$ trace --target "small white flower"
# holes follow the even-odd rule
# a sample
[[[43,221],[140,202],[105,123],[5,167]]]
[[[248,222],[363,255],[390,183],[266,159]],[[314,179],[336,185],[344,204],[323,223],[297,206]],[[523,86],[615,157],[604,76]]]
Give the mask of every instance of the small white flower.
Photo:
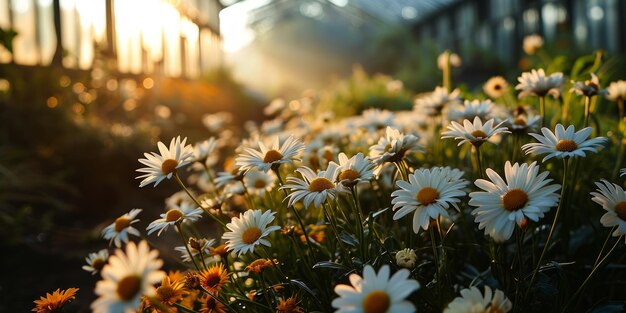
[[[576,132],[572,124],[566,130],[561,124],[557,124],[554,133],[546,127],[541,128],[542,135],[531,133],[530,135],[540,142],[538,143],[529,143],[522,146],[522,150],[527,154],[547,154],[542,161],[543,162],[553,157],[562,158],[566,158],[578,156],[585,157],[586,155],[585,151],[596,152],[601,149],[607,138],[601,137],[586,139],[592,134],[592,128],[588,127]]]
[[[402,269],[396,272],[393,276],[389,277],[390,270],[388,265],[383,265],[377,275],[371,265],[366,265],[363,270],[363,278],[357,274],[351,274],[349,278],[351,285],[338,284],[333,290],[340,296],[332,301],[332,306],[337,309],[336,313],[381,312],[412,313],[416,310],[415,306],[409,301],[405,299],[415,291],[420,288],[420,284],[415,280],[409,278],[410,272],[406,269]]]
[[[265,115],[270,116],[276,115],[276,114],[281,112],[282,111],[286,108],[286,102],[284,99],[280,98],[275,98],[277,99],[272,100],[264,109],[263,111]]]
[[[547,77],[543,69],[536,70],[534,69],[530,72],[525,72],[518,78],[519,84],[514,88],[521,91],[517,97],[521,98],[532,95],[540,97],[543,97],[547,95],[551,95],[555,98],[560,97],[560,90],[564,83],[564,78],[561,72],[554,73],[548,76]]]
[[[187,138],[181,140],[180,136],[172,139],[170,143],[169,150],[162,142],[158,142],[158,146],[160,154],[154,153],[144,153],[145,159],[138,159],[139,162],[147,166],[136,170],[137,172],[144,173],[136,178],[141,179],[140,188],[152,183],[154,183],[155,187],[166,178],[170,179],[175,172],[180,168],[185,166],[193,160],[193,149],[191,145],[185,145]]]
[[[504,78],[500,76],[496,76],[489,79],[483,86],[483,91],[490,97],[494,99],[502,96],[506,94],[508,90],[509,86],[508,82]]]
[[[613,82],[607,87],[607,91],[608,93],[606,96],[607,99],[613,101],[617,101],[621,100],[622,101],[626,100],[626,81],[622,80],[618,80],[620,81]]]
[[[236,159],[236,165],[240,167],[241,170],[247,170],[252,168],[256,168],[266,172],[272,168],[295,161],[301,161],[296,157],[304,148],[304,144],[293,136],[289,136],[282,145],[278,142],[280,137],[276,136],[271,144],[268,148],[260,140],[258,144],[260,150],[249,148],[244,148],[244,150]]]
[[[462,63],[461,58],[456,53],[452,53],[448,51],[445,51],[438,56],[437,61],[438,68],[442,70],[448,67],[448,63],[450,67],[460,67]]]
[[[159,270],[163,266],[163,261],[158,258],[158,250],[150,250],[146,241],[142,241],[137,245],[131,241],[126,247],[126,252],[119,249],[109,259],[109,263],[105,265],[102,271],[102,280],[98,281],[95,288],[95,294],[100,297],[91,304],[91,308],[94,313],[120,312],[121,313],[136,312],[141,303],[142,296],[153,296],[156,290],[154,285],[162,280],[166,273]]]
[[[485,229],[485,234],[490,236],[497,241],[508,240],[512,234],[516,223],[520,226],[526,218],[536,222],[547,212],[558,203],[559,195],[555,192],[561,188],[559,184],[549,184],[553,179],[547,179],[549,172],[538,174],[539,168],[535,162],[529,165],[525,163],[520,165],[516,162],[513,166],[508,160],[505,165],[505,180],[489,167],[486,171],[487,175],[491,181],[481,179],[475,180],[475,185],[484,191],[470,193],[470,199],[469,204],[476,207],[472,212],[475,217],[475,222],[479,223],[479,229]]]
[[[160,214],[160,218],[151,222],[147,228],[148,234],[149,235],[158,230],[157,236],[160,236],[161,233],[177,223],[187,221],[193,222],[201,218],[203,212],[202,209],[194,206],[188,202],[183,202],[178,206],[174,206],[169,209],[166,213]]]
[[[417,150],[421,150],[421,147],[418,142],[420,137],[410,134],[405,135],[398,130],[390,127],[387,127],[385,136],[380,138],[377,144],[370,147],[370,151],[369,155],[373,162],[378,165],[388,162],[397,162],[402,161],[406,154],[411,151]]]
[[[214,165],[217,161],[219,159],[216,150],[218,142],[213,136],[209,139],[201,142],[195,143],[194,149],[193,156],[195,160],[199,162],[204,163],[208,166]]]
[[[620,168],[620,177],[621,177],[626,175],[626,168],[622,168],[621,170]]]
[[[121,242],[128,243],[129,235],[140,236],[140,234],[138,230],[131,225],[140,221],[134,218],[143,210],[141,209],[132,209],[129,213],[125,213],[125,214],[119,217],[111,224],[103,229],[102,233],[103,239],[109,239],[110,243],[114,243],[117,248],[121,247]]]
[[[337,177],[339,173],[339,165],[333,162],[328,165],[327,171],[321,171],[317,174],[308,167],[301,167],[296,170],[302,175],[302,179],[297,177],[287,177],[287,183],[282,189],[290,189],[291,193],[287,197],[289,207],[302,200],[306,209],[312,204],[316,208],[326,201],[335,199],[340,192],[349,192],[342,184],[336,183]]]
[[[249,252],[254,252],[254,247],[260,244],[271,247],[270,242],[265,239],[270,233],[280,229],[280,226],[268,226],[274,219],[275,212],[256,210],[248,210],[239,217],[234,217],[226,226],[229,231],[225,232],[222,237],[226,242],[228,251],[232,251],[240,256]]]
[[[451,108],[448,112],[448,116],[450,120],[458,121],[463,119],[474,120],[476,116],[483,120],[491,118],[494,114],[496,108],[494,103],[488,99],[486,100],[471,100],[473,101],[465,100],[462,106],[455,106]]]
[[[390,111],[373,108],[371,109],[363,110],[359,123],[359,127],[367,129],[371,131],[375,131],[389,127],[394,127],[394,113]]]
[[[533,55],[543,47],[544,43],[544,41],[542,37],[536,34],[532,34],[525,37],[524,36],[523,45],[523,49],[525,53],[529,55]]]
[[[510,133],[506,127],[500,127],[505,122],[502,122],[494,126],[495,121],[492,119],[483,124],[479,117],[475,117],[473,123],[466,119],[464,120],[462,125],[454,121],[447,127],[449,130],[442,133],[442,139],[453,138],[460,141],[458,147],[466,142],[478,147],[485,142],[490,140],[494,135],[506,133]]]
[[[590,194],[593,196],[592,200],[602,206],[602,207],[606,212],[600,219],[601,224],[606,227],[617,227],[612,236],[617,237],[626,234],[626,193],[622,187],[616,184],[613,184],[605,180],[595,183],[598,188],[597,191]]]
[[[226,128],[227,125],[233,121],[233,115],[228,112],[220,112],[213,114],[207,114],[202,117],[202,122],[209,131],[213,133],[218,133]]]
[[[460,290],[461,296],[456,298],[450,303],[448,305],[443,313],[507,313],[512,309],[513,305],[509,299],[505,296],[503,292],[496,289],[494,293],[489,286],[485,286],[485,291],[484,296],[478,288],[473,286],[473,287]]]
[[[444,168],[437,167],[430,169],[418,169],[412,174],[408,175],[408,182],[400,180],[395,184],[401,189],[395,190],[392,194],[392,208],[395,212],[393,219],[398,220],[411,213],[415,212],[413,216],[413,231],[417,234],[420,228],[427,230],[430,223],[430,219],[436,219],[440,216],[449,217],[447,210],[452,205],[459,211],[457,204],[466,193],[463,189],[467,186],[468,182],[463,179],[459,179],[456,173]]]
[[[409,248],[407,248],[396,252],[396,264],[401,267],[409,269],[413,269],[415,267],[417,260],[417,256],[414,250]]]
[[[514,133],[525,133],[531,130],[534,130],[538,128],[541,121],[541,116],[537,115],[517,115],[519,116],[509,118],[506,122],[507,127]]]
[[[570,92],[573,92],[579,95],[583,95],[589,97],[597,95],[606,95],[608,94],[607,90],[601,89],[598,77],[593,73],[591,73],[591,80],[581,81],[578,82],[572,81],[573,86],[570,90]]]
[[[361,181],[370,181],[374,176],[373,172],[375,165],[361,153],[357,153],[357,154],[348,159],[345,153],[341,152],[338,156],[339,162],[338,175],[337,180],[345,186],[350,187]]]
[[[234,167],[228,171],[219,172],[214,180],[215,186],[218,188],[222,188],[227,185],[236,182],[242,181],[245,175],[245,171],[238,167]]]
[[[190,245],[188,247],[191,253],[191,258],[187,251],[187,247],[183,246],[178,246],[173,248],[181,254],[181,260],[184,262],[191,262],[192,258],[200,257],[200,251],[202,251],[202,256],[206,259],[211,257],[211,249],[215,243],[215,239],[206,240],[202,239],[203,240],[198,240],[201,246],[199,250]]]
[[[424,96],[415,99],[414,111],[420,112],[426,114],[430,116],[436,116],[440,115],[444,108],[447,107],[460,104],[460,91],[456,89],[449,93],[447,89],[443,87],[437,86],[434,91]]]
[[[85,258],[87,265],[82,266],[82,269],[89,272],[93,275],[99,273],[107,262],[109,255],[108,249],[103,249],[97,252],[91,253]]]
[[[272,172],[264,172],[251,169],[246,172],[243,179],[243,183],[247,189],[249,193],[257,195],[261,195],[267,192],[271,192],[275,185],[277,179],[276,175]]]

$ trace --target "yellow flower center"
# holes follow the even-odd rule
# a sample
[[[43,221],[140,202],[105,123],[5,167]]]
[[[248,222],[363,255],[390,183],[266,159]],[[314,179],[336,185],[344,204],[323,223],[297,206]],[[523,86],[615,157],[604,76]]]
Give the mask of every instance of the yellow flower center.
[[[513,123],[515,125],[524,127],[527,126],[526,120],[522,118],[519,117],[515,119]]]
[[[503,88],[502,85],[501,85],[498,83],[497,83],[493,85],[493,89],[497,91],[501,90]]]
[[[482,130],[479,129],[472,131],[470,134],[475,137],[478,138],[486,138],[487,136],[487,134]]]
[[[212,272],[207,275],[205,280],[204,282],[206,286],[213,288],[215,288],[220,285],[221,279],[220,275],[216,272]]]
[[[310,182],[308,189],[311,192],[321,192],[325,190],[330,189],[335,187],[333,183],[329,180],[327,178],[321,177],[317,177]]]
[[[556,145],[556,150],[563,152],[571,152],[578,148],[578,145],[572,140],[559,140]]]
[[[128,301],[135,297],[141,288],[141,280],[139,276],[135,275],[131,275],[125,277],[118,282],[117,291],[118,296],[124,301]]]
[[[176,167],[179,165],[178,161],[177,161],[173,159],[167,159],[162,163],[161,167],[163,174],[167,175],[175,172],[176,171]]]
[[[249,245],[254,243],[260,238],[262,234],[261,230],[257,227],[250,227],[243,232],[242,237],[242,242]]]
[[[391,305],[391,300],[389,296],[386,292],[377,290],[370,293],[364,298],[363,303],[363,313],[383,313],[387,312]]]
[[[254,181],[254,187],[258,189],[265,188],[266,186],[267,185],[265,180],[263,179],[258,179]]]
[[[115,231],[119,233],[121,231],[129,226],[131,222],[132,221],[125,216],[121,216],[115,220],[114,227]]]
[[[95,269],[99,271],[100,270],[104,267],[105,263],[106,262],[102,259],[98,258],[92,261],[92,265],[91,266]]]
[[[156,291],[156,295],[157,294],[159,299],[163,302],[168,302],[173,298],[177,297],[177,292],[171,286],[167,286],[161,285],[163,286],[158,287]]]
[[[177,209],[171,209],[166,212],[166,217],[165,215],[166,222],[173,222],[177,221],[182,217],[184,216],[184,213],[181,211]]]
[[[283,158],[283,156],[279,151],[275,150],[272,149],[272,150],[267,151],[264,157],[263,162],[266,163],[271,163],[279,160]]]
[[[523,208],[529,200],[526,192],[520,189],[512,189],[506,193],[502,198],[502,204],[505,210],[513,212]]]
[[[341,172],[338,177],[340,181],[346,180],[353,181],[359,178],[360,178],[360,176],[359,172],[353,169],[348,169]]]
[[[504,313],[504,311],[500,308],[496,306],[490,306],[486,309],[485,313]]]
[[[333,154],[331,150],[325,150],[323,154],[324,159],[329,162],[334,160],[334,158]]]
[[[426,205],[430,204],[435,203],[439,196],[439,192],[435,189],[431,187],[425,187],[420,190],[417,195],[417,199],[421,204]]]
[[[615,211],[619,218],[626,221],[626,201],[624,201],[617,203],[615,206]]]

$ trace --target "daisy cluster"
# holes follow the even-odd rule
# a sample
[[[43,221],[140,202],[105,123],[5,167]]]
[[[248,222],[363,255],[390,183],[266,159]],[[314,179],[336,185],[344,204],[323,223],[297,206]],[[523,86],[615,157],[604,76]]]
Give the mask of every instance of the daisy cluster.
[[[594,273],[606,263],[626,234],[626,192],[616,181],[624,151],[619,127],[603,136],[598,125],[588,126],[589,116],[596,115],[592,107],[558,105],[567,83],[562,72],[548,74],[542,68],[522,73],[513,89],[501,75],[490,79],[483,85],[483,93],[471,95],[450,87],[449,72],[443,85],[416,97],[413,109],[396,112],[372,107],[352,116],[340,116],[323,108],[313,93],[291,101],[274,100],[264,109],[265,122],[246,122],[242,130],[226,112],[205,116],[204,123],[215,136],[189,145],[187,138],[176,137],[139,159],[140,188],[172,183],[182,190],[168,197],[159,218],[150,222],[143,236],[138,227],[141,209],[134,209],[113,221],[101,235],[118,249],[90,253],[83,269],[102,276],[95,289],[98,298],[91,306],[95,312],[269,312],[484,312],[546,312],[545,305],[563,312],[572,307]],[[582,177],[597,178],[596,190],[583,196],[599,205],[589,216],[604,215],[587,223],[611,228],[588,277],[576,292],[565,295],[556,305],[539,296],[538,280],[550,274],[547,264],[558,258],[557,250],[570,248],[569,235],[583,225],[576,218],[581,191],[596,188]],[[618,102],[622,123],[626,81],[613,82],[605,91],[594,72],[585,81],[572,81],[568,101],[586,103],[593,97],[605,97],[607,103]],[[444,70],[462,65],[457,55],[447,52],[438,60]],[[523,43],[528,54],[539,51],[543,42],[534,37]],[[179,272],[165,272],[160,257],[180,263]],[[593,164],[600,154],[613,156],[618,164]],[[169,235],[180,244],[169,247],[158,239]],[[601,180],[597,173],[608,173],[615,167],[613,177]]]

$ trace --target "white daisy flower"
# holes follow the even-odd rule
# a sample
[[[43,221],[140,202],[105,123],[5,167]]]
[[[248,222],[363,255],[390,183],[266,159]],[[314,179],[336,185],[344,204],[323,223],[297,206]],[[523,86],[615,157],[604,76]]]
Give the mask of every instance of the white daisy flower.
[[[613,101],[622,101],[626,100],[626,81],[622,80],[618,80],[620,81],[613,82],[607,87],[607,91],[608,93],[606,96],[607,99]]]
[[[601,137],[586,139],[592,134],[592,128],[588,127],[576,132],[574,126],[570,125],[566,130],[562,124],[557,124],[554,133],[546,127],[541,128],[542,135],[532,133],[528,134],[540,142],[538,143],[529,143],[522,146],[522,150],[527,154],[547,154],[542,161],[543,162],[553,157],[563,158],[579,156],[586,157],[585,151],[596,152],[601,149],[607,138]]]
[[[467,142],[477,147],[490,140],[495,135],[506,133],[510,133],[506,127],[501,127],[504,123],[504,121],[494,126],[495,121],[491,119],[484,124],[479,117],[475,117],[473,123],[466,119],[464,120],[462,125],[454,121],[451,122],[451,125],[447,126],[448,130],[442,133],[442,139],[453,138],[460,141],[458,145],[459,146]]]
[[[226,128],[233,120],[233,115],[229,112],[222,111],[214,114],[207,114],[202,117],[202,122],[209,131],[213,133],[218,133]]]
[[[538,128],[541,122],[541,116],[537,115],[518,115],[518,116],[507,119],[506,122],[507,127],[511,130],[512,133],[525,133],[531,130],[534,130]]]
[[[272,172],[264,172],[251,169],[244,174],[243,183],[247,189],[249,193],[257,195],[261,195],[267,192],[271,192],[276,184],[277,176]]]
[[[214,165],[217,161],[219,159],[216,150],[218,145],[218,141],[213,137],[212,137],[207,140],[196,143],[194,147],[193,155],[193,159],[198,162],[204,163],[208,166]]]
[[[248,210],[239,217],[234,217],[226,226],[229,231],[224,233],[222,237],[226,242],[228,251],[232,251],[240,256],[249,252],[254,252],[254,247],[260,244],[271,247],[271,243],[264,238],[272,232],[280,229],[280,226],[268,226],[274,219],[275,212],[256,210]]]
[[[394,121],[394,113],[390,111],[386,110],[376,109],[378,108],[371,108],[363,111],[360,120],[359,127],[367,129],[371,131],[375,131],[383,129],[387,127],[391,127],[395,126]]]
[[[147,234],[149,235],[158,230],[157,236],[160,236],[161,233],[177,223],[187,221],[192,222],[196,221],[201,218],[203,211],[202,209],[194,206],[189,202],[183,202],[178,206],[172,206],[166,213],[160,214],[160,218],[151,222],[147,228]]]
[[[276,114],[281,112],[282,111],[286,108],[286,101],[281,98],[277,98],[273,100],[264,108],[263,113],[268,116],[276,115]]]
[[[616,184],[611,183],[605,180],[595,183],[598,188],[597,191],[590,194],[593,196],[592,200],[602,206],[603,209],[607,211],[600,219],[601,224],[606,227],[613,227],[617,226],[616,230],[613,232],[613,236],[616,237],[626,234],[626,193],[622,187]]]
[[[626,175],[626,168],[622,168],[621,170],[620,168],[620,177],[621,177]]]
[[[343,185],[349,187],[354,185],[361,181],[370,181],[374,176],[373,172],[375,165],[361,153],[358,153],[350,158],[349,158],[343,152],[338,155],[339,164],[337,180]]]
[[[491,100],[487,99],[488,100],[465,100],[462,105],[455,106],[451,108],[448,112],[448,116],[450,120],[460,121],[465,119],[474,120],[476,116],[483,120],[491,118],[494,114],[495,108],[495,104]]]
[[[181,260],[184,262],[192,262],[192,258],[200,258],[200,251],[202,251],[202,256],[206,259],[211,257],[211,249],[215,243],[215,239],[210,239],[208,240],[202,239],[196,241],[199,243],[200,247],[194,247],[194,245],[188,245],[189,250],[191,253],[191,258],[187,251],[187,247],[183,246],[178,246],[174,248],[176,252],[177,250],[181,255]],[[196,248],[201,248],[197,250]]]
[[[303,179],[296,177],[287,177],[287,183],[282,189],[290,189],[291,193],[287,197],[289,207],[301,200],[307,209],[312,203],[314,207],[319,207],[325,200],[334,200],[340,192],[348,192],[348,189],[341,184],[336,182],[339,172],[339,165],[333,162],[328,167],[326,171],[321,171],[316,174],[314,171],[307,167],[301,167],[295,170],[301,174]]]
[[[509,299],[505,296],[503,292],[496,289],[494,293],[489,286],[485,286],[485,291],[484,296],[478,288],[473,286],[473,287],[460,290],[461,296],[456,298],[450,303],[448,305],[443,313],[507,313],[512,309],[513,305]]]
[[[82,269],[89,272],[93,275],[99,273],[107,262],[108,256],[109,258],[109,253],[107,249],[103,249],[97,252],[91,253],[85,258],[87,265],[82,266]]]
[[[140,221],[139,219],[135,219],[142,209],[132,209],[129,213],[125,213],[125,214],[119,217],[111,224],[103,229],[102,233],[103,239],[109,239],[110,243],[114,243],[117,248],[121,247],[121,242],[128,243],[129,235],[140,236],[140,234],[138,230],[131,225]]]
[[[240,166],[241,170],[247,170],[251,168],[255,168],[266,172],[272,168],[280,166],[280,164],[292,163],[294,161],[301,161],[296,157],[304,148],[304,144],[299,140],[292,136],[289,136],[282,145],[278,142],[280,137],[276,136],[270,146],[266,147],[260,140],[258,143],[260,150],[249,148],[244,148],[244,151],[236,159],[236,165]]]
[[[396,252],[395,260],[396,258],[396,264],[401,267],[409,269],[413,269],[415,267],[417,260],[417,256],[414,249],[407,248]]]
[[[437,64],[439,69],[444,69],[448,67],[448,63],[450,67],[460,67],[462,63],[462,61],[458,54],[449,52],[450,51],[445,51],[439,55],[437,59]]]
[[[476,207],[472,212],[475,217],[475,222],[479,223],[479,229],[485,229],[485,234],[490,236],[497,241],[508,240],[512,234],[516,223],[521,226],[523,221],[527,218],[536,222],[547,212],[558,203],[559,194],[554,193],[560,189],[560,184],[549,184],[553,179],[547,179],[548,171],[538,174],[539,168],[535,161],[529,165],[525,163],[520,165],[516,162],[513,166],[508,160],[505,165],[505,180],[489,167],[485,172],[491,181],[481,179],[475,180],[475,185],[484,191],[469,193],[470,199],[469,204]]]
[[[338,284],[333,290],[340,296],[332,301],[332,306],[337,309],[336,313],[382,313],[386,312],[403,313],[410,313],[415,312],[416,308],[411,302],[405,299],[415,291],[420,288],[420,284],[415,280],[409,279],[410,271],[406,269],[401,269],[389,278],[390,270],[388,265],[383,265],[377,274],[371,265],[366,265],[363,270],[363,277],[353,273],[349,277],[351,285]]]
[[[518,78],[519,84],[514,88],[521,91],[517,97],[521,98],[532,95],[540,97],[543,97],[547,95],[551,95],[555,98],[560,97],[560,90],[564,83],[564,78],[561,72],[554,73],[548,76],[547,77],[543,69],[535,70],[534,69],[530,72],[525,72]]]
[[[583,95],[589,97],[597,95],[607,95],[608,91],[600,88],[600,83],[598,77],[593,73],[591,73],[591,80],[581,81],[575,82],[577,81],[571,81],[573,86],[569,91],[579,95]]]
[[[442,168],[436,167],[431,169],[418,169],[412,174],[408,175],[408,182],[400,180],[395,184],[401,189],[395,190],[392,194],[392,208],[395,212],[393,219],[398,220],[413,212],[413,231],[417,234],[420,228],[427,230],[430,223],[430,219],[437,219],[439,216],[450,217],[446,210],[452,205],[458,210],[457,202],[461,202],[459,198],[465,196],[466,192],[463,190],[468,184],[467,180],[457,178],[456,174],[449,170]]]
[[[155,187],[166,178],[170,179],[175,172],[180,168],[185,166],[193,160],[193,149],[191,145],[185,145],[187,138],[181,140],[180,136],[172,139],[170,143],[169,150],[162,142],[158,142],[159,154],[153,152],[150,154],[144,152],[145,159],[140,159],[137,161],[149,167],[140,168],[135,171],[145,173],[135,178],[141,179],[140,188],[152,183],[154,183]]]
[[[437,86],[434,91],[422,97],[416,98],[414,104],[414,111],[421,112],[430,116],[436,116],[440,115],[444,108],[449,106],[456,105],[460,104],[460,93],[459,89],[455,89],[449,93],[447,89],[441,86]]]
[[[483,91],[490,97],[494,99],[502,96],[506,94],[508,90],[509,86],[508,82],[504,78],[500,76],[494,76],[487,81],[483,86]]]
[[[168,196],[165,200],[165,206],[167,209],[174,208],[179,206],[184,202],[190,202],[194,200],[189,197],[189,195],[183,190],[179,190],[181,191],[176,192],[169,197]],[[195,196],[193,192],[191,194]]]
[[[523,45],[523,50],[526,54],[531,55],[533,55],[543,47],[544,43],[544,41],[542,37],[536,34],[532,34],[525,37],[524,36]]]
[[[243,181],[245,175],[245,171],[238,167],[234,167],[231,171],[227,171],[219,172],[214,180],[214,182],[217,188],[221,188],[231,183]]]
[[[102,271],[102,280],[98,281],[95,288],[95,294],[99,296],[91,305],[91,309],[96,313],[101,313],[116,312],[125,313],[136,312],[141,303],[142,296],[152,296],[155,292],[154,284],[159,283],[166,274],[159,270],[163,264],[162,260],[158,259],[158,250],[150,250],[146,241],[142,241],[137,245],[131,241],[126,247],[126,252],[119,249],[109,259],[109,263],[105,265]]]
[[[386,162],[398,162],[402,160],[408,152],[416,150],[417,151],[421,150],[421,147],[418,142],[420,137],[410,134],[405,135],[398,130],[387,126],[385,136],[380,138],[377,144],[370,147],[370,151],[369,155],[373,162],[379,165]]]

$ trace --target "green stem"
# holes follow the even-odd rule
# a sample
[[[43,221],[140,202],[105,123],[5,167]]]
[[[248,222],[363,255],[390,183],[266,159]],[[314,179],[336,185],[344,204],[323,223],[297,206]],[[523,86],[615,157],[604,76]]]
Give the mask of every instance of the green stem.
[[[477,161],[478,167],[478,169],[479,175],[477,175],[483,179],[485,179],[485,174],[483,168],[481,155],[480,150],[480,146],[474,146],[475,148],[476,153],[475,153]]]
[[[433,257],[435,262],[436,270],[437,292],[440,293],[441,279],[440,266],[437,248],[436,246],[435,237],[434,231],[432,225],[430,225],[429,230],[430,237],[432,249],[433,251]]]
[[[357,185],[355,185],[350,188],[352,196],[354,203],[355,214],[357,218],[357,229],[361,251],[362,262],[366,262],[366,244],[364,241],[364,236],[363,221],[361,209],[359,205],[358,196]]]
[[[590,109],[591,103],[591,97],[587,96],[585,96],[584,107],[584,126],[585,128],[589,126]]]
[[[186,250],[196,269],[196,270],[200,271],[200,268],[196,262],[195,259],[190,250],[184,236],[181,225],[183,223],[179,222],[176,222],[175,225],[178,231],[181,240],[186,249]]]
[[[259,275],[261,282],[263,290],[263,295],[267,304],[269,305],[267,306],[271,308],[273,307],[272,302],[269,297],[269,289],[272,287],[269,287],[265,281],[265,280],[262,273],[259,273]]]
[[[562,181],[561,192],[559,202],[556,213],[543,249],[536,266],[526,293],[526,297],[532,287],[546,252],[547,252],[553,233],[555,229],[561,209],[563,205],[565,192],[566,188],[566,179],[567,179],[569,159],[563,159],[564,164],[563,183]]]
[[[225,302],[216,295],[215,295],[202,287],[200,287],[201,291],[205,293],[215,300],[216,301],[225,306],[229,311],[237,313],[239,311],[234,310],[227,302]]]
[[[326,218],[329,222],[331,226],[331,228],[335,235],[336,239],[344,257],[343,259],[347,262],[350,258],[350,255],[348,251],[343,244],[343,241],[342,241],[337,227],[332,216],[332,212],[330,207],[331,206],[326,203],[322,203],[322,208],[324,211]]]
[[[577,295],[581,292],[582,292],[586,285],[588,283],[595,273],[609,257],[621,241],[622,237],[621,235],[617,240],[613,246],[602,259],[601,259],[599,263],[595,265],[590,273],[585,280],[580,286],[567,303],[561,312],[566,312],[568,308],[577,297]]]
[[[542,122],[541,126],[544,127],[546,127],[547,123],[546,122],[546,115],[545,100],[545,96],[541,96],[539,97],[540,107],[540,114],[542,118]]]
[[[175,179],[179,185],[187,194],[194,202],[197,206],[205,211],[208,215],[211,218],[220,224],[224,229],[226,228],[226,224],[217,217],[212,214],[200,204],[200,203],[191,193],[182,181],[179,176],[177,172],[175,172],[174,175]]]
[[[618,226],[615,226],[615,227],[611,229],[607,236],[595,261],[593,267],[595,267],[598,263],[601,258],[603,252],[607,244],[611,237],[613,232],[615,231]]]

